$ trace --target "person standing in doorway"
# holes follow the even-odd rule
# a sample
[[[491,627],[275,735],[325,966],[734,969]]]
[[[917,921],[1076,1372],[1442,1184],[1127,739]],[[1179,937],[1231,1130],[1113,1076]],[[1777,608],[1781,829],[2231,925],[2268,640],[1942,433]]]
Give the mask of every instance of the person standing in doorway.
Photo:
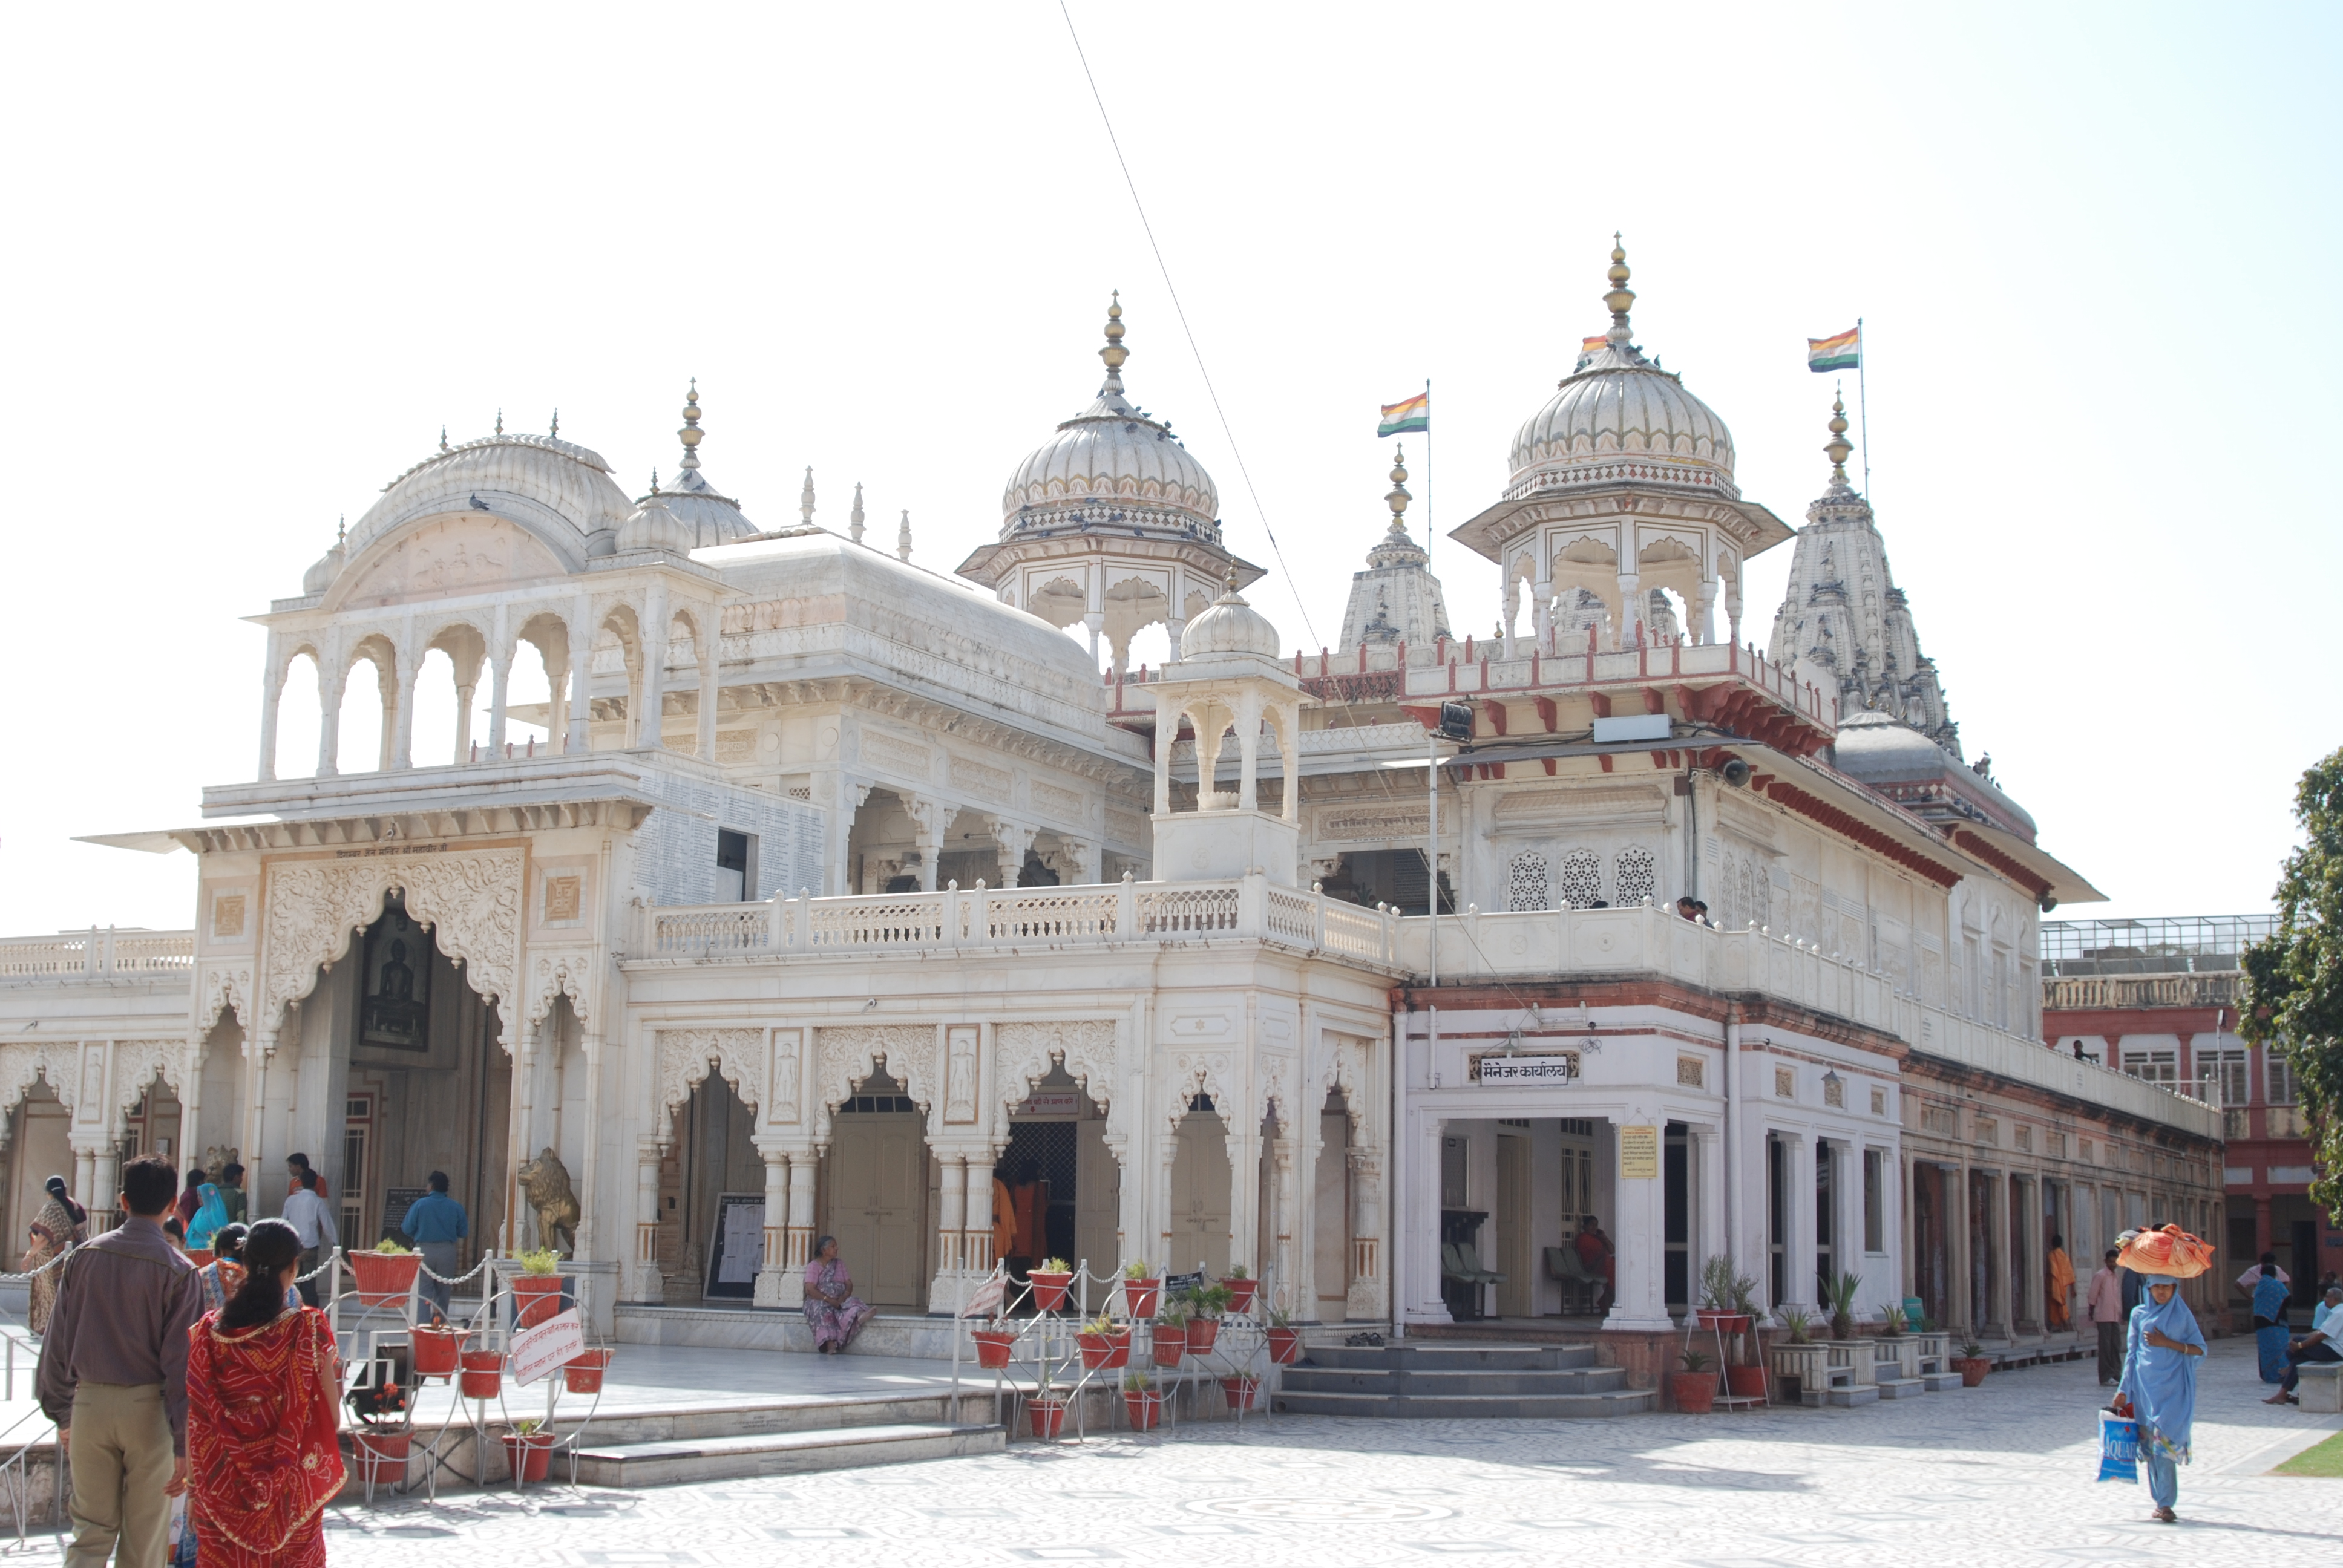
[[[1042,1180],[1039,1161],[1028,1158],[1020,1168],[1016,1185],[1011,1190],[1011,1204],[1016,1224],[1012,1271],[1023,1274],[1047,1252],[1044,1227],[1049,1206],[1048,1183]]]
[[[2118,1251],[2110,1247],[2105,1254],[2102,1265],[2094,1274],[2087,1292],[2087,1310],[2097,1331],[2097,1376],[2101,1387],[2120,1381],[2124,1352],[2122,1292],[2117,1267]]]
[[[323,1251],[338,1245],[338,1237],[330,1210],[323,1198],[323,1180],[317,1172],[305,1167],[300,1173],[300,1183],[286,1201],[282,1219],[294,1229],[303,1246],[300,1272],[305,1275],[315,1274]],[[319,1302],[315,1279],[305,1279],[297,1284],[303,1302],[315,1308]]]
[[[468,1236],[468,1218],[464,1208],[448,1195],[449,1179],[445,1171],[434,1170],[427,1178],[429,1191],[408,1208],[399,1228],[420,1252],[426,1272],[419,1282],[419,1300],[427,1304],[436,1322],[445,1322],[449,1311],[452,1287],[447,1281],[458,1273],[458,1242]]]
[[[246,1168],[239,1162],[231,1161],[223,1166],[218,1187],[230,1223],[246,1224],[249,1222],[247,1196],[242,1189]]]
[[[2053,1331],[2067,1329],[2071,1320],[2072,1294],[2076,1275],[2074,1266],[2066,1251],[2062,1235],[2054,1234],[2046,1261],[2046,1292],[2047,1326]]]
[[[126,1568],[148,1568],[164,1560],[170,1501],[185,1490],[187,1333],[201,1313],[201,1293],[193,1267],[165,1238],[160,1221],[172,1211],[178,1178],[168,1161],[145,1155],[122,1167],[120,1202],[126,1220],[80,1249],[70,1261],[42,1349],[35,1386],[43,1412],[55,1423],[72,1471],[75,1537],[64,1558],[70,1568],[101,1568],[111,1556]]]
[[[1006,1179],[1008,1169],[1005,1161],[995,1168],[991,1186],[993,1256],[996,1262],[1006,1264],[1016,1251],[1016,1223],[1011,1190]]]

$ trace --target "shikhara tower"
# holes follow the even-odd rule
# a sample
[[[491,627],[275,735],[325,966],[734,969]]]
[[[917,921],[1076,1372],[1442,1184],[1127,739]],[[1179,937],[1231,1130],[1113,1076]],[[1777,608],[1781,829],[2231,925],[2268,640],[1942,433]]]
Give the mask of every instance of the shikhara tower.
[[[1797,536],[1788,585],[1776,618],[1767,657],[1787,668],[1804,661],[1815,686],[1838,695],[1844,717],[1871,710],[1885,714],[1918,731],[1958,759],[1962,748],[1934,663],[1921,654],[1906,597],[1895,584],[1870,502],[1848,483],[1845,464],[1853,448],[1846,440],[1843,400],[1835,398],[1825,451],[1834,463],[1829,487],[1808,508],[1806,527]]]

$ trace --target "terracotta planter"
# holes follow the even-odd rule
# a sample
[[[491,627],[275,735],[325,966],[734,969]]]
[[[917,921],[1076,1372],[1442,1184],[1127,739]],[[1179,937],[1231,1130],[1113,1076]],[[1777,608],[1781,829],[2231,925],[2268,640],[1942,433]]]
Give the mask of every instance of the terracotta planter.
[[[1273,1362],[1282,1365],[1291,1364],[1298,1359],[1301,1347],[1300,1331],[1291,1328],[1271,1327],[1265,1331],[1270,1355]]]
[[[1953,1357],[1949,1362],[1951,1368],[1961,1375],[1964,1387],[1976,1387],[1983,1382],[1992,1364],[1988,1358]]]
[[[1067,1413],[1067,1402],[1062,1395],[1034,1395],[1026,1406],[1031,1433],[1037,1440],[1054,1440],[1061,1434]]]
[[[1140,1392],[1126,1392],[1123,1396],[1131,1428],[1135,1432],[1155,1431],[1161,1422],[1162,1397],[1160,1392],[1150,1390]]]
[[[974,1331],[972,1336],[975,1345],[978,1366],[984,1370],[1002,1370],[1008,1366],[1015,1336],[1012,1331],[986,1329]]]
[[[1718,1377],[1713,1372],[1680,1372],[1670,1373],[1671,1396],[1676,1409],[1684,1413],[1708,1413],[1714,1411]]]
[[[550,1432],[533,1432],[528,1433],[507,1432],[501,1439],[514,1479],[522,1483],[543,1482],[548,1477],[554,1437]]]
[[[511,1281],[518,1327],[527,1329],[548,1321],[560,1310],[561,1280],[558,1275],[541,1276],[516,1275]]]
[[[1198,1318],[1190,1322],[1187,1329],[1187,1348],[1190,1355],[1203,1355],[1211,1352],[1216,1344],[1221,1321],[1211,1318]]]
[[[1737,1397],[1749,1397],[1763,1400],[1767,1396],[1766,1372],[1763,1366],[1735,1364],[1725,1367],[1726,1389],[1729,1393]]]
[[[1072,1273],[1032,1270],[1028,1275],[1038,1310],[1044,1312],[1063,1311]]]
[[[567,1392],[583,1394],[594,1394],[602,1392],[605,1373],[614,1352],[608,1347],[587,1349],[563,1367]]]
[[[1260,1281],[1253,1279],[1230,1279],[1220,1282],[1232,1294],[1227,1312],[1242,1315],[1250,1313],[1259,1290]]]
[[[385,1430],[359,1427],[352,1432],[354,1469],[361,1484],[373,1485],[404,1481],[413,1436],[411,1429]]]
[[[1228,1408],[1233,1411],[1250,1410],[1255,1407],[1260,1389],[1260,1380],[1256,1377],[1232,1377],[1220,1380]]]
[[[1122,1284],[1125,1315],[1136,1321],[1144,1321],[1151,1318],[1156,1311],[1160,1295],[1161,1282],[1159,1277],[1135,1280],[1126,1279]]]
[[[458,1370],[460,1335],[457,1331],[418,1327],[411,1332],[413,1375],[441,1377],[452,1376]]]
[[[1159,1367],[1176,1368],[1189,1350],[1189,1326],[1157,1323],[1151,1326],[1151,1346],[1153,1363]]]
[[[461,1365],[460,1392],[463,1398],[489,1399],[499,1396],[504,1353],[498,1351],[466,1351],[458,1353]]]
[[[1718,1332],[1727,1335],[1735,1335],[1746,1332],[1751,1325],[1752,1315],[1726,1310],[1700,1308],[1695,1311],[1696,1322],[1702,1330]]]
[[[422,1260],[418,1253],[386,1253],[368,1251],[345,1254],[355,1277],[360,1302],[368,1307],[402,1306],[414,1291]]]
[[[1120,1368],[1127,1366],[1130,1349],[1130,1332],[1128,1329],[1102,1333],[1084,1332],[1076,1336],[1084,1368],[1090,1371]]]

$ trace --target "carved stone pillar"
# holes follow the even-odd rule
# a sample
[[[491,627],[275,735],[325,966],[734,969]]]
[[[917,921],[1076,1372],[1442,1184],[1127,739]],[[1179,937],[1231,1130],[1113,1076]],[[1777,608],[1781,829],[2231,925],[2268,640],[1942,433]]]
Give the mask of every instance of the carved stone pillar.
[[[658,1139],[642,1138],[638,1140],[638,1172],[636,1239],[629,1282],[629,1300],[657,1305],[664,1301],[664,1283],[658,1259],[658,1242],[660,1150]]]
[[[320,707],[318,749],[316,777],[331,777],[337,773],[338,736],[340,711],[347,682],[347,667],[330,673],[321,665],[319,672],[319,696]]]
[[[699,653],[697,727],[697,748],[699,759],[713,766],[716,762],[716,732],[719,694],[718,634],[714,629],[704,628],[696,631],[695,639]],[[703,618],[721,613],[711,609],[702,611]]]
[[[1350,1211],[1349,1261],[1350,1274],[1344,1316],[1353,1320],[1377,1321],[1388,1315],[1383,1264],[1383,1161],[1380,1151],[1356,1146],[1348,1151],[1352,1184]]]
[[[277,727],[285,672],[273,633],[268,647],[269,668],[264,678],[264,702],[259,746],[259,765],[256,777],[261,780],[273,780],[276,776]]]
[[[116,1208],[118,1169],[120,1161],[119,1146],[110,1142],[96,1150],[93,1163],[92,1197],[87,1206],[95,1215],[105,1214],[106,1226],[114,1222],[112,1211]]]
[[[964,1218],[960,1253],[970,1279],[979,1279],[990,1273],[995,1263],[992,1230],[994,1221],[991,1168],[992,1155],[987,1152],[981,1159],[972,1158],[966,1164],[964,1186]]]
[[[1622,571],[1616,576],[1620,598],[1620,616],[1618,628],[1618,648],[1627,649],[1636,646],[1640,634],[1639,628],[1648,613],[1645,604],[1639,595],[1640,577],[1634,571]]]
[[[648,591],[640,632],[643,648],[639,682],[639,710],[632,726],[636,747],[654,750],[663,747],[664,684],[672,636],[672,626],[665,582],[654,582]]]
[[[802,1273],[792,1276],[785,1265],[788,1209],[792,1181],[792,1168],[787,1151],[777,1148],[759,1150],[765,1164],[765,1194],[762,1261],[754,1283],[753,1304],[762,1309],[802,1305]],[[796,1300],[785,1302],[783,1298],[793,1278],[797,1285]]]
[[[815,1191],[819,1152],[808,1147],[791,1151],[792,1176],[789,1192],[789,1217],[785,1245],[784,1266],[789,1272],[801,1304],[804,1269],[810,1260],[814,1237]]]
[[[940,1180],[940,1208],[935,1253],[936,1270],[928,1295],[930,1312],[948,1311],[959,1302],[958,1291],[965,1288],[963,1273],[969,1171],[967,1160],[957,1154],[940,1151],[938,1156]]]
[[[488,745],[491,760],[502,760],[504,752],[507,730],[507,709],[512,656],[508,651],[503,657],[492,659],[490,665],[491,689]]]

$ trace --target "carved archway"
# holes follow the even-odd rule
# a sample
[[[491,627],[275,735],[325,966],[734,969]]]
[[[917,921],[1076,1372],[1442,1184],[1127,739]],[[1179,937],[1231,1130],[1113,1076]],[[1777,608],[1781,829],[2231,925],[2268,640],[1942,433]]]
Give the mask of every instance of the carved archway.
[[[864,1025],[817,1028],[815,1051],[816,1141],[827,1146],[834,1107],[854,1092],[855,1086],[877,1071],[882,1060],[889,1074],[903,1085],[906,1096],[920,1106],[934,1137],[941,1099],[936,1025]]]
[[[736,1097],[754,1113],[759,1111],[766,1030],[760,1028],[664,1029],[655,1031],[659,1113],[658,1120],[661,1146],[669,1144],[672,1116],[713,1070],[726,1081]]]

